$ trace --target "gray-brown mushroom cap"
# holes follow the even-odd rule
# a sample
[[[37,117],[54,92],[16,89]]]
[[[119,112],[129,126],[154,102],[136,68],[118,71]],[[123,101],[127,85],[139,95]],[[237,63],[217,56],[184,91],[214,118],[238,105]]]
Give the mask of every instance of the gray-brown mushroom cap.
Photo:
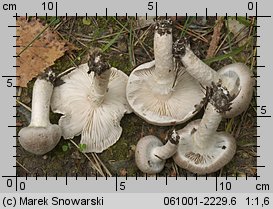
[[[58,125],[54,124],[51,124],[46,127],[26,127],[21,129],[19,133],[19,141],[22,147],[29,152],[30,152],[37,155],[42,155],[52,150],[58,143],[61,137],[61,129]]]
[[[155,156],[152,151],[153,150],[158,147],[164,146],[163,145],[163,143],[156,137],[151,135],[141,138],[138,142],[138,144],[135,151],[135,161],[138,168],[144,173],[150,174],[159,173],[163,169],[165,164],[165,160],[163,160]]]
[[[235,95],[235,97],[232,101],[231,110],[222,115],[226,118],[231,118],[236,116],[240,114],[245,111],[248,107],[251,101],[253,93],[253,86],[255,82],[254,77],[253,79],[253,74],[250,70],[245,64],[241,63],[235,63],[226,66],[217,71],[223,80],[227,88],[228,89],[232,89],[234,90],[230,92],[231,95]]]
[[[211,173],[217,171],[229,162],[233,157],[235,153],[236,149],[236,143],[234,137],[227,133],[223,132],[216,132],[210,139],[207,144],[205,148],[196,146],[193,142],[193,134],[198,128],[201,120],[196,120],[186,125],[188,126],[177,132],[181,138],[177,151],[173,158],[176,164],[181,167],[194,173],[201,174]]]
[[[158,173],[163,169],[165,164],[165,160],[173,156],[177,150],[178,145],[180,137],[179,136],[175,130],[173,130],[172,134],[165,145],[160,141],[160,139],[152,135],[146,136],[140,139],[137,144],[136,146],[135,157],[136,164],[141,171],[145,173],[152,174]]]

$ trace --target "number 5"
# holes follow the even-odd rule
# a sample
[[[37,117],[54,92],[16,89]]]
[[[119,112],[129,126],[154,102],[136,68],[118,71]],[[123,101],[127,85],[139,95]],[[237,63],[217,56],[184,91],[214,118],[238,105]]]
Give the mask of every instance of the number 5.
[[[12,79],[7,79],[7,87],[12,87],[13,86]]]
[[[148,10],[153,10],[154,7],[153,6],[154,2],[148,2]]]

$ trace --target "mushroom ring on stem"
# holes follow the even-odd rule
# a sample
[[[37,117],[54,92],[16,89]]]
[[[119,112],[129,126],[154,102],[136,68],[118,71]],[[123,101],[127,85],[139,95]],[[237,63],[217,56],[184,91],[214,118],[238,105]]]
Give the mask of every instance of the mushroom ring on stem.
[[[180,139],[177,151],[173,158],[177,165],[194,173],[201,174],[211,173],[217,171],[229,162],[234,156],[236,149],[236,142],[233,136],[224,132],[216,132],[222,118],[222,116],[230,107],[232,98],[227,90],[222,87],[220,81],[217,85],[212,83],[211,91],[209,101],[202,119],[193,121],[184,128],[178,132]]]
[[[175,154],[179,140],[179,136],[177,134],[175,130],[174,130],[170,140],[169,139],[165,145],[164,146],[160,139],[152,135],[146,136],[140,139],[137,144],[135,152],[135,159],[137,167],[144,173],[151,174],[153,174],[161,172],[164,167],[165,163],[165,160],[171,157]]]
[[[211,68],[202,61],[192,52],[188,43],[186,39],[180,39],[175,42],[175,48],[179,50],[180,54],[181,61],[186,68],[187,72],[199,81],[204,87],[210,86],[212,82],[216,83],[221,79],[223,85],[229,92],[232,97],[234,97],[232,102],[231,109],[224,114],[223,117],[230,118],[234,117],[240,114],[247,109],[250,103],[252,98],[254,81],[253,75],[249,68],[245,64],[241,63],[236,63],[228,65],[216,71]]]
[[[70,139],[81,134],[81,144],[86,144],[86,148],[82,152],[94,152],[99,153],[106,149],[118,141],[117,140],[121,137],[122,129],[120,125],[120,121],[124,114],[132,112],[125,96],[125,90],[128,78],[126,74],[108,65],[98,53],[94,53],[91,57],[88,63],[81,65],[73,70],[68,69],[68,73],[61,77],[61,85],[55,87],[52,98],[51,107],[54,112],[63,114],[59,121],[59,124],[63,131],[63,137],[66,139]]]
[[[26,150],[30,152],[38,155],[42,155],[52,150],[58,143],[62,135],[61,130],[59,126],[55,124],[51,124],[49,118],[50,102],[53,90],[53,83],[55,79],[54,73],[49,69],[38,77],[34,84],[32,98],[32,106],[31,121],[29,126],[21,129],[18,134],[19,136],[19,141],[22,147]]]
[[[197,112],[194,106],[202,101],[203,94],[199,82],[186,72],[179,59],[175,58],[173,54],[173,45],[171,21],[165,20],[161,20],[156,23],[154,38],[154,54],[155,60],[141,65],[134,69],[129,78],[126,91],[127,100],[135,113],[149,123],[156,125],[164,126],[178,124],[182,123],[194,116]]]

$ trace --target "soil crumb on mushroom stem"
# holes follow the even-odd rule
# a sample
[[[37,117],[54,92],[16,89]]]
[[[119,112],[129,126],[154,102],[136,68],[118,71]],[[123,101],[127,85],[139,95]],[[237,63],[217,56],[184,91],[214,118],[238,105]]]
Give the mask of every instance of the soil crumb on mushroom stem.
[[[230,95],[229,91],[223,86],[222,85],[222,81],[220,80],[215,84],[213,81],[212,84],[208,89],[207,87],[208,94],[207,92],[209,102],[212,104],[218,113],[224,113],[231,110],[231,105],[232,105],[231,101],[235,98],[234,97]]]
[[[170,19],[160,19],[162,20],[157,20],[155,25],[155,29],[161,36],[167,33],[167,34],[171,34],[172,28],[172,20]]]
[[[88,61],[89,71],[86,73],[90,74],[93,71],[95,74],[96,75],[100,76],[105,71],[110,69],[110,65],[105,61],[105,58],[103,54],[99,51],[95,51],[95,52],[89,54],[89,56],[90,56]]]

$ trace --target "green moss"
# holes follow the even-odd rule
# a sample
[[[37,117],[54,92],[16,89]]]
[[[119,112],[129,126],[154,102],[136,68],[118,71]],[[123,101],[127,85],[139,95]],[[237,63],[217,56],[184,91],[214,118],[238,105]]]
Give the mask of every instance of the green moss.
[[[124,54],[121,56],[115,56],[114,58],[114,56],[110,58],[109,63],[111,66],[116,68],[122,71],[128,75],[129,75],[132,70],[132,67],[129,61],[129,56],[128,54]]]

